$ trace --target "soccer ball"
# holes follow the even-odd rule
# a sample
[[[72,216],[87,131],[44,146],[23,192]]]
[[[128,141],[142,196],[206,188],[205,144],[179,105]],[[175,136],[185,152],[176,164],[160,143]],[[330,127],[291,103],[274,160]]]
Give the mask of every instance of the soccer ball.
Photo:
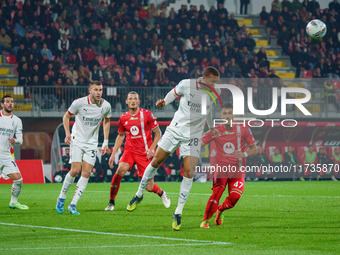
[[[306,29],[307,34],[311,37],[315,39],[319,39],[325,36],[325,35],[327,31],[327,27],[325,23],[317,19],[314,19],[307,24]]]
[[[54,177],[54,181],[57,183],[61,183],[62,181],[62,176],[61,175],[57,175]]]

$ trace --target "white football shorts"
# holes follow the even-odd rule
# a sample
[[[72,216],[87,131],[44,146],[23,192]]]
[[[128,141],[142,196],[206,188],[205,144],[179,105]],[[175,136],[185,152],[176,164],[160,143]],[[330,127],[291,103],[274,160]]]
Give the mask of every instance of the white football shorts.
[[[5,179],[9,179],[8,175],[11,174],[16,173],[20,173],[20,172],[15,161],[12,156],[7,156],[9,157],[0,157],[0,176],[4,178]]]
[[[179,147],[180,147],[180,156],[184,157],[187,156],[193,156],[198,158],[200,157],[201,145],[201,138],[197,138],[183,139],[184,138],[178,136],[176,133],[171,131],[167,129],[158,144],[158,146],[168,153],[172,153],[174,151]]]
[[[70,147],[70,159],[69,163],[76,162],[82,162],[84,161],[94,166],[96,160],[97,150],[97,146],[87,146],[83,144],[81,145],[77,143],[74,141],[72,141]]]

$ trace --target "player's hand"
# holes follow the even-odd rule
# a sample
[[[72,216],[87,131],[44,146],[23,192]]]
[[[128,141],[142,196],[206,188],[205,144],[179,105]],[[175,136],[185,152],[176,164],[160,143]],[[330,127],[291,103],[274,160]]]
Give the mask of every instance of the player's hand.
[[[99,148],[99,152],[103,155],[105,154],[108,148],[108,146],[104,146],[104,148]]]
[[[115,158],[115,153],[112,153],[109,160],[109,166],[112,170],[114,162]]]
[[[220,136],[219,131],[215,128],[211,128],[210,130],[212,134],[212,137],[215,138]]]
[[[66,134],[65,140],[64,140],[67,145],[70,145],[71,143],[71,134],[67,135]]]
[[[164,99],[158,99],[156,103],[156,106],[159,108],[164,108],[165,107],[165,103]]]
[[[8,138],[9,144],[10,142],[13,146],[15,143],[15,139],[13,138]]]
[[[153,149],[149,149],[146,151],[147,155],[147,159],[149,159],[153,158],[155,154],[155,150]]]
[[[233,152],[232,155],[237,158],[245,158],[245,157],[244,153],[238,150],[237,150]]]

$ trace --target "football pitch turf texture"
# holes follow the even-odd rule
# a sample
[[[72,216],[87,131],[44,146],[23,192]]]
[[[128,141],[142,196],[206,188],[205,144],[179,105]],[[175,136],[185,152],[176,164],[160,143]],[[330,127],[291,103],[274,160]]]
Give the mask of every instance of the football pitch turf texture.
[[[305,182],[246,182],[244,193],[235,208],[224,212],[224,224],[218,227],[214,225],[215,214],[210,222],[210,229],[201,229],[199,226],[202,220],[206,204],[211,192],[211,183],[194,183],[182,216],[182,228],[177,233],[171,229],[172,216],[177,204],[180,183],[158,182],[159,186],[166,191],[171,200],[171,207],[166,209],[157,195],[145,191],[143,200],[134,212],[127,212],[126,206],[137,190],[139,183],[122,183],[116,199],[116,211],[104,211],[109,199],[110,183],[89,184],[77,206],[80,216],[72,215],[65,210],[72,199],[75,188],[75,183],[69,190],[63,214],[58,214],[55,210],[56,200],[61,188],[62,184],[24,184],[18,201],[31,207],[28,211],[12,210],[8,207],[11,185],[0,185],[0,254],[188,254],[340,254],[340,182],[323,181]],[[227,194],[222,195],[221,204]]]

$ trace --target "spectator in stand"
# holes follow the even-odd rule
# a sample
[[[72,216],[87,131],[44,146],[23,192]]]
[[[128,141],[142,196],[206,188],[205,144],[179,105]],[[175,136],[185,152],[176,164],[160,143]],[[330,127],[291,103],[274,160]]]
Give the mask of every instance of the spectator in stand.
[[[76,70],[74,70],[74,65],[70,64],[72,65],[69,65],[69,68],[66,73],[66,78],[68,78],[72,81],[73,85],[76,85],[77,83],[78,78],[78,74]]]
[[[9,52],[11,51],[11,44],[12,40],[10,36],[7,34],[5,29],[3,28],[1,28],[0,33],[0,52],[1,54],[2,50],[5,50]]]
[[[264,6],[263,5],[262,10],[260,14],[260,20],[264,27],[265,26],[266,28],[267,24],[268,20],[269,20],[269,16],[270,16],[268,12],[266,11],[266,7]]]
[[[247,15],[248,5],[250,2],[250,0],[240,0],[240,14],[243,14],[243,6],[244,8],[244,14]]]
[[[256,43],[254,39],[253,40],[253,36],[252,33],[249,33],[248,36],[245,41],[245,45],[250,52],[253,53],[254,49],[256,45]]]
[[[103,76],[102,70],[95,64],[93,67],[93,69],[94,70],[90,71],[90,74],[89,81],[99,81]]]
[[[156,65],[158,74],[158,78],[160,82],[163,82],[165,79],[165,70],[169,69],[168,68],[168,65],[165,63],[163,58],[159,58],[161,59],[158,61]]]
[[[159,47],[160,46],[157,45],[153,46],[153,47],[151,51],[151,57],[156,64],[162,56],[161,57],[161,52],[159,51]]]
[[[43,55],[47,55],[46,56],[49,61],[52,61],[53,56],[51,50],[47,48],[47,44],[45,43],[43,43],[43,47],[40,52],[41,53],[41,57],[43,57]]]

